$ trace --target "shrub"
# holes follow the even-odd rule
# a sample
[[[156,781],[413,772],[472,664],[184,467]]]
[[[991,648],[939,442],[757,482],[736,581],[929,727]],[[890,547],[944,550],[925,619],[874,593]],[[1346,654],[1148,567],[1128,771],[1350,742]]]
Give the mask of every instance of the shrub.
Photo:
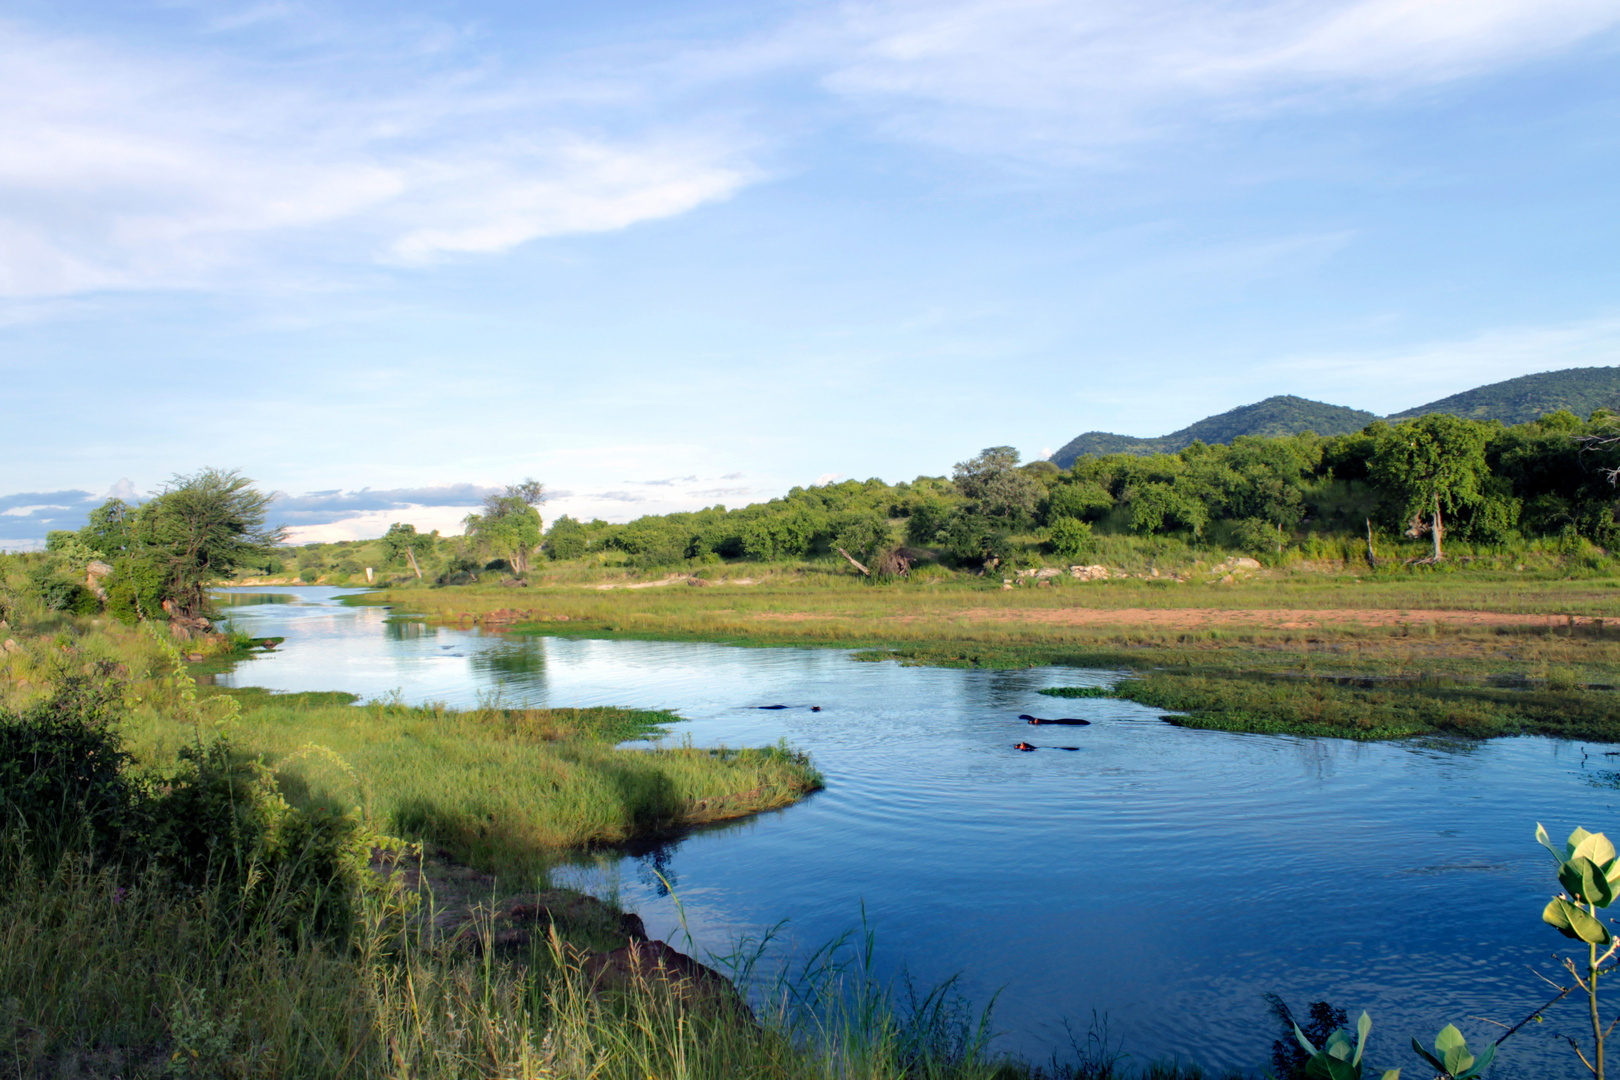
[[[371,837],[353,816],[300,811],[285,801],[269,771],[255,761],[239,760],[226,739],[201,740],[180,751],[178,767],[164,773],[139,773],[116,731],[116,723],[124,705],[123,686],[105,663],[91,675],[65,677],[54,695],[20,712],[0,711],[0,832],[27,851],[37,870],[50,872],[67,856],[85,856],[131,875],[153,866],[187,888],[221,885],[245,916],[275,909],[278,919],[322,934],[346,934],[353,891],[361,881]]]
[[[131,833],[137,830],[144,790],[129,772],[130,759],[112,726],[122,693],[104,665],[96,677],[75,676],[65,679],[55,695],[17,713],[0,708],[0,832],[11,834],[41,865],[54,865],[63,850],[81,850],[104,859],[117,859],[126,851]]]
[[[1072,517],[1058,517],[1051,520],[1049,527],[1049,548],[1061,558],[1076,560],[1090,556],[1096,546],[1091,525]]]

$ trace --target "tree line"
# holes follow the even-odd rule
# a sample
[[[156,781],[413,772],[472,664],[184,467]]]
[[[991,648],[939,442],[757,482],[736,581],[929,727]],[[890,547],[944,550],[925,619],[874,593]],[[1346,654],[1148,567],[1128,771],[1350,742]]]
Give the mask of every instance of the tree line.
[[[367,562],[436,584],[464,584],[491,570],[522,577],[536,558],[563,563],[595,558],[649,567],[737,561],[774,562],[843,557],[876,575],[928,558],[972,571],[1021,561],[1089,559],[1109,538],[1170,539],[1195,547],[1277,556],[1311,536],[1362,537],[1368,542],[1422,541],[1429,562],[1443,560],[1448,540],[1491,549],[1548,537],[1572,550],[1583,543],[1620,551],[1616,473],[1620,468],[1620,416],[1601,410],[1585,420],[1562,410],[1514,427],[1434,414],[1395,424],[1380,421],[1346,436],[1239,437],[1224,445],[1193,444],[1176,453],[1087,455],[1065,470],[1045,461],[1022,463],[1013,447],[992,447],[956,465],[950,474],[891,484],[875,479],[794,488],[781,497],[732,510],[722,505],[616,523],[541,518],[544,486],[531,478],[492,494],[464,522],[464,535],[444,537],[396,522],[379,541],[287,548],[284,529],[266,524],[273,500],[236,471],[212,469],[177,476],[139,506],[112,499],[93,511],[82,530],[49,534],[46,558],[31,564],[34,585],[52,608],[136,618],[202,618],[210,584],[247,572],[284,573],[290,560],[307,581],[359,573],[363,563],[347,549],[365,546]],[[86,567],[98,561],[102,571],[86,578]]]
[[[1382,421],[1344,436],[1239,437],[1224,445],[1193,444],[1178,453],[1087,455],[1065,470],[1043,460],[1023,464],[1013,447],[990,447],[942,476],[892,484],[875,479],[793,489],[784,496],[736,510],[718,506],[699,511],[644,517],[623,525],[558,518],[546,532],[542,550],[553,560],[577,559],[594,552],[616,551],[645,566],[734,559],[768,561],[834,556],[841,549],[865,561],[904,545],[967,569],[997,564],[1038,552],[1065,558],[1087,558],[1101,536],[1176,537],[1190,544],[1262,554],[1278,554],[1308,534],[1422,539],[1430,561],[1443,560],[1448,537],[1488,548],[1538,538],[1588,541],[1605,549],[1620,549],[1613,467],[1620,422],[1605,411],[1584,420],[1565,411],[1512,427],[1435,413],[1395,425]]]

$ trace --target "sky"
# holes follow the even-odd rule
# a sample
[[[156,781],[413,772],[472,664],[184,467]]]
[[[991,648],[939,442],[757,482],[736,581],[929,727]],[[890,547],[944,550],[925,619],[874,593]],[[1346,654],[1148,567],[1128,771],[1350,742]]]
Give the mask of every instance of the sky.
[[[273,513],[297,541],[370,537],[397,520],[450,532],[487,491],[533,476],[548,486],[545,514],[608,519],[749,502],[841,478],[938,476],[985,446],[1008,444],[1035,459],[1088,429],[1152,436],[1280,392],[1386,413],[1528,372],[1620,362],[1620,0],[901,0],[575,3],[5,0],[0,23],[0,548],[31,548],[111,495],[137,499],[200,467],[234,468],[281,495]]]

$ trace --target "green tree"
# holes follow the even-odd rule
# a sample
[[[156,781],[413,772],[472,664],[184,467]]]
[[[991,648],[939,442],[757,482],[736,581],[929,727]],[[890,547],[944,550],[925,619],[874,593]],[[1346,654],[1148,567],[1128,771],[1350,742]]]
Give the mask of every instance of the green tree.
[[[418,557],[430,554],[437,543],[438,535],[436,530],[430,534],[420,534],[412,523],[393,523],[381,539],[385,561],[390,564],[406,562],[420,580],[422,576]]]
[[[502,494],[491,494],[484,501],[482,514],[470,514],[464,520],[467,535],[488,552],[505,559],[517,575],[527,574],[529,566],[529,556],[541,542],[543,521],[535,505],[544,498],[544,486],[531,478],[518,485],[508,485]]]
[[[1456,513],[1480,500],[1488,471],[1484,450],[1491,429],[1486,425],[1437,412],[1380,432],[1368,470],[1373,479],[1403,500],[1403,516],[1411,515],[1414,535],[1426,530],[1432,534],[1434,562],[1443,559],[1444,516]],[[1425,516],[1429,519],[1426,527],[1420,523]]]
[[[1085,480],[1058,484],[1051,489],[1044,504],[1043,516],[1049,524],[1060,518],[1067,518],[1083,521],[1095,521],[1104,516],[1114,503],[1113,497],[1105,487],[1094,481]]]
[[[577,559],[584,556],[588,547],[586,531],[581,523],[567,515],[563,515],[556,519],[546,535],[546,553],[551,560]]]
[[[194,619],[207,612],[207,589],[213,582],[231,577],[240,568],[262,562],[285,537],[285,529],[266,525],[267,512],[273,496],[257,490],[239,471],[206,468],[190,475],[176,475],[163,490],[140,508],[133,526],[138,561],[150,563],[162,575],[162,600],[169,601],[175,613]]]
[[[979,515],[1011,523],[1030,517],[1046,492],[1045,485],[1039,480],[1018,468],[1020,454],[1010,446],[988,447],[974,458],[958,463],[953,470],[953,479],[962,495],[976,503]]]
[[[87,546],[101,553],[104,558],[115,559],[128,550],[135,541],[132,529],[135,516],[135,508],[115,497],[89,513],[87,525],[79,531],[79,536]]]

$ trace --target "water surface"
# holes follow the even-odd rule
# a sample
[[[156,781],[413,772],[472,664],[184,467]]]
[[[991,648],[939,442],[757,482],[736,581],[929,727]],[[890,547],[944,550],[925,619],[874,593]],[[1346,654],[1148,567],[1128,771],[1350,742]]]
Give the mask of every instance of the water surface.
[[[784,921],[784,948],[817,946],[859,923],[864,902],[885,972],[907,969],[924,984],[960,973],[962,988],[981,1004],[1000,991],[995,1017],[1001,1046],[1039,1059],[1068,1052],[1070,1025],[1081,1038],[1094,1010],[1105,1012],[1127,1052],[1246,1067],[1263,1065],[1275,1034],[1261,994],[1274,991],[1299,1008],[1318,998],[1374,1016],[1371,1062],[1421,1075],[1407,1040],[1455,1020],[1468,1036],[1495,1037],[1473,1016],[1514,1023],[1549,994],[1530,969],[1557,975],[1550,957],[1564,942],[1538,915],[1555,886],[1549,858],[1532,840],[1536,820],[1560,836],[1574,826],[1618,829],[1612,767],[1598,748],[1545,739],[1364,743],[1181,730],[1131,702],[1045,698],[1040,687],[1106,683],[1110,673],[1062,669],[967,671],[855,662],[842,651],[502,636],[390,618],[386,610],[337,605],[338,589],[281,589],[276,601],[232,606],[231,620],[254,636],[286,635],[279,651],[243,664],[221,681],[284,690],[334,690],[468,706],[498,695],[507,705],[668,707],[689,719],[673,733],[701,744],[758,745],[783,739],[812,753],[828,789],[793,807],[577,870],[579,885],[618,892],[655,935],[683,945],[680,915],[654,869],[673,885],[696,945],[719,951]],[[1581,1010],[1571,1003],[1505,1044],[1495,1075],[1557,1078],[1584,1074],[1558,1036],[1581,1033]],[[1032,727],[1016,719],[1019,713],[1090,718],[1089,728]],[[1013,751],[1017,740],[1078,750]]]

